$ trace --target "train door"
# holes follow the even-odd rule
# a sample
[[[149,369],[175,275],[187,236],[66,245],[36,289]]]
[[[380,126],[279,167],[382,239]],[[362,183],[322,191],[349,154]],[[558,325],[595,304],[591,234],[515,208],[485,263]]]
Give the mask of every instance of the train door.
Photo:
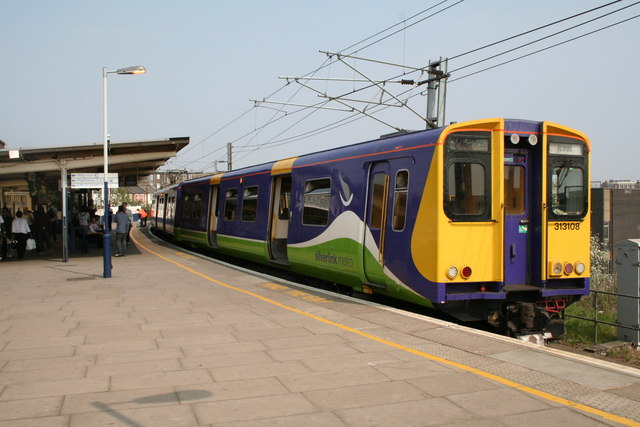
[[[386,219],[390,179],[388,162],[374,163],[370,169],[368,184],[368,190],[366,220],[367,225],[364,238],[364,269],[366,278],[368,282],[377,283],[384,283],[384,277],[380,267],[384,267],[384,257],[386,226]]]
[[[166,212],[164,220],[165,227],[165,231],[169,233],[173,233],[174,231],[175,220],[176,202],[177,193],[174,191],[170,191],[166,197]]]
[[[530,205],[531,186],[529,176],[530,170],[529,157],[526,151],[505,149],[504,172],[505,227],[504,234],[504,285],[529,285],[531,277],[530,261],[531,249]]]
[[[287,263],[288,259],[287,252],[288,231],[289,225],[290,211],[291,184],[292,180],[291,175],[274,176],[274,183],[272,191],[272,200],[271,204],[272,208],[269,232],[268,247],[271,260],[277,263]]]
[[[410,254],[405,253],[407,246],[407,238],[404,234],[408,196],[410,161],[406,159],[398,159],[393,161],[376,163],[371,166],[369,175],[366,220],[367,225],[364,240],[364,271],[368,282],[373,285],[377,284],[384,285],[387,280],[384,270],[385,266],[394,271],[401,271]]]
[[[161,194],[157,196],[156,215],[156,222],[154,225],[161,230],[165,232],[165,208],[166,204],[165,202],[166,194]]]
[[[209,216],[208,233],[209,245],[214,248],[217,248],[217,235],[218,213],[218,209],[217,202],[218,204],[219,185],[212,185],[210,188],[210,197]]]

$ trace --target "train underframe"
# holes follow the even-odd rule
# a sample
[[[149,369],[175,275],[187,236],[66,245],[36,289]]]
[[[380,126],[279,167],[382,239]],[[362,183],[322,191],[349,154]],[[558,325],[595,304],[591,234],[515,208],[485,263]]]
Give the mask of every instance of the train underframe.
[[[545,298],[540,298],[539,294],[513,293],[508,295],[507,300],[470,300],[447,303],[445,307],[439,307],[444,311],[463,321],[485,321],[491,326],[509,336],[516,337],[539,335],[547,339],[562,339],[565,333],[564,316],[564,310],[574,302],[578,300],[579,296],[566,295],[561,297]]]

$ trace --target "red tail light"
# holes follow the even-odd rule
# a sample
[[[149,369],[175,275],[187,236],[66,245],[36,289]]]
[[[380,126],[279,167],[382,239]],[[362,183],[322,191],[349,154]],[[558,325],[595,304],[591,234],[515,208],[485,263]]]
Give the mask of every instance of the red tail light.
[[[565,275],[569,275],[573,272],[574,268],[573,264],[571,263],[566,263],[564,266],[564,271]]]

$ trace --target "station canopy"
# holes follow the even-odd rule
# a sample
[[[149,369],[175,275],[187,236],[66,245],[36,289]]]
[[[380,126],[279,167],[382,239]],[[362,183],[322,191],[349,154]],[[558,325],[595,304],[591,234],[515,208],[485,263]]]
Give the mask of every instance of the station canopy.
[[[104,162],[102,142],[96,144],[37,148],[8,148],[0,149],[0,187],[20,187],[21,182],[26,182],[25,177],[32,173],[42,173],[46,176],[59,177],[63,168],[67,169],[68,173],[102,173]],[[156,169],[163,165],[183,148],[189,144],[189,137],[173,137],[173,138],[128,142],[113,142],[109,144],[109,154],[108,159],[109,173],[118,173],[120,177],[138,177],[142,178],[154,173]]]

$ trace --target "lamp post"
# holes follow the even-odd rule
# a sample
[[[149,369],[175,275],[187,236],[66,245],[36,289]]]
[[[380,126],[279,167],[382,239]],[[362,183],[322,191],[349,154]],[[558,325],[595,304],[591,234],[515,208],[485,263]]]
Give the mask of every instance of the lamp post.
[[[103,190],[104,210],[104,215],[103,254],[103,278],[111,278],[111,244],[110,223],[111,225],[108,179],[108,119],[107,96],[107,75],[112,73],[115,74],[142,74],[146,72],[145,66],[133,66],[109,71],[107,67],[103,67],[102,75],[103,79],[103,149],[104,163],[104,186]]]

